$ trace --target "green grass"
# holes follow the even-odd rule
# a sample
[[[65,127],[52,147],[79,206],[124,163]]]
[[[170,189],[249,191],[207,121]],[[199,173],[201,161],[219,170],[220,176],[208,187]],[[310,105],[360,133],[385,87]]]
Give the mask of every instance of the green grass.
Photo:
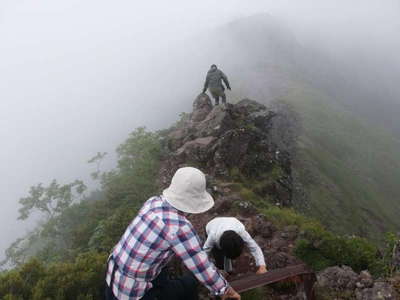
[[[351,112],[343,108],[332,99],[320,92],[304,86],[297,86],[291,90],[285,99],[299,113],[304,130],[299,140],[298,165],[300,177],[306,188],[310,203],[308,214],[319,219],[330,228],[340,233],[366,236],[379,241],[382,232],[395,229],[400,226],[399,184],[400,180],[400,142],[383,129],[369,124],[367,120],[359,119]],[[308,178],[302,167],[311,171],[312,178]]]

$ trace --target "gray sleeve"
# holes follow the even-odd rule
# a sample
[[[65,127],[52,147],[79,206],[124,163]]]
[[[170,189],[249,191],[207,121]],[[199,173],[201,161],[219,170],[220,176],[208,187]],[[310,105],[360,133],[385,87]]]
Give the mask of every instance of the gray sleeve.
[[[208,87],[209,81],[209,76],[207,73],[206,79],[204,85],[204,89],[205,91]]]
[[[261,249],[258,245],[246,230],[243,230],[239,235],[241,236],[250,252],[254,258],[257,266],[264,265],[266,265],[263,253]]]
[[[227,77],[221,70],[221,75],[222,79],[224,82],[227,88],[230,88],[230,85]]]

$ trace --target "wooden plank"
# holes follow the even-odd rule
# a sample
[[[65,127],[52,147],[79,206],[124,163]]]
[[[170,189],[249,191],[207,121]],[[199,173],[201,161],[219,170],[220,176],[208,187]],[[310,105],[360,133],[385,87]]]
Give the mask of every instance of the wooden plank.
[[[306,293],[311,295],[312,290],[312,286],[315,280],[315,275],[313,271],[309,269],[306,265],[302,264],[279,269],[272,270],[260,275],[254,274],[248,275],[233,281],[229,283],[238,293],[242,292],[266,285],[274,283],[298,276],[308,275],[310,276],[304,279],[307,279],[307,289]]]
[[[306,296],[308,300],[315,300],[315,298],[314,285],[317,279],[315,273],[311,273],[313,274],[309,274],[303,275],[304,285],[304,289]]]

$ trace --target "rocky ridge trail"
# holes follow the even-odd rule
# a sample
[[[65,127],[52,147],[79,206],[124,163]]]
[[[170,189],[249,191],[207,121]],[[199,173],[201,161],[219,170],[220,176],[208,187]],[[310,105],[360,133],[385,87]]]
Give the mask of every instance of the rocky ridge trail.
[[[194,215],[188,217],[204,242],[205,238],[205,226],[210,219],[219,216],[234,216],[244,223],[247,229],[263,250],[266,260],[268,269],[277,269],[302,263],[293,253],[296,241],[303,234],[296,225],[278,226],[266,218],[261,212],[264,207],[274,205],[280,207],[292,207],[294,188],[299,189],[293,181],[291,151],[295,142],[292,136],[287,134],[290,128],[285,127],[285,112],[269,108],[255,101],[245,99],[235,104],[228,104],[213,107],[211,100],[206,94],[200,94],[193,103],[193,112],[186,116],[173,127],[164,132],[164,141],[165,153],[159,175],[160,185],[165,188],[177,169],[184,166],[198,167],[207,174],[207,187],[214,197],[216,206],[204,214]],[[319,273],[316,289],[324,294],[331,290],[335,298],[319,298],[322,299],[400,299],[389,282],[375,282],[367,271],[358,275],[349,268],[344,266],[329,268]],[[274,288],[264,288],[265,299],[304,299],[303,293],[294,287],[288,289]],[[247,251],[233,263],[235,273],[228,278],[231,280],[255,270],[254,261]],[[349,298],[341,298],[336,291],[345,291]],[[279,140],[280,136],[286,139],[284,143]]]

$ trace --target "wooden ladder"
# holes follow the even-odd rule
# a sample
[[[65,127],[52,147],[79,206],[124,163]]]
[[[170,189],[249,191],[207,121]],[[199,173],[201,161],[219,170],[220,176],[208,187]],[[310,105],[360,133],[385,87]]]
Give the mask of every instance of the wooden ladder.
[[[231,282],[230,281],[230,285],[239,293],[243,292],[259,287],[266,285],[283,281],[290,281],[303,284],[305,293],[306,299],[311,300],[315,300],[314,285],[316,281],[316,275],[310,268],[303,264],[291,266],[284,268],[272,270],[260,275],[254,274],[250,275],[246,275]]]

